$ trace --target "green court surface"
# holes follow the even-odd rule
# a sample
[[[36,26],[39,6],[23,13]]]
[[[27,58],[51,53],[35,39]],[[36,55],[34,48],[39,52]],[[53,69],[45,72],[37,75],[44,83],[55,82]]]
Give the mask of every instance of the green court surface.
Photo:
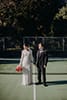
[[[51,62],[48,62],[47,70],[46,74],[47,72],[47,79],[48,87],[44,87],[43,84],[39,85],[36,85],[36,100],[67,100],[67,61],[55,61]],[[0,64],[0,100],[34,100],[33,95],[33,85],[27,86],[22,86],[21,81],[22,83],[21,77],[22,79],[22,73],[17,73],[15,70],[15,69],[17,65],[17,63],[13,63],[8,64]],[[33,79],[34,81],[34,76],[37,83],[37,70],[35,66],[33,64],[33,69],[32,73]]]

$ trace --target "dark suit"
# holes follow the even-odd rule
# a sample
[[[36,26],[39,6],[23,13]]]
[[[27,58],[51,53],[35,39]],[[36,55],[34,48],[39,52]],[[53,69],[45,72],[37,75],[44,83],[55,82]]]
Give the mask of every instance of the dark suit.
[[[36,62],[38,70],[38,81],[41,82],[41,71],[43,74],[43,82],[45,85],[46,81],[46,68],[44,68],[44,65],[47,66],[48,58],[47,51],[45,50],[38,50],[37,53],[37,58]]]

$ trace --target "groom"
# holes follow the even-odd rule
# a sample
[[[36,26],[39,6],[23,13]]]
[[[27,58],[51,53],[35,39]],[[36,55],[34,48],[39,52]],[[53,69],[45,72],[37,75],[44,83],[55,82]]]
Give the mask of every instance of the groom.
[[[38,72],[38,84],[41,84],[41,72],[43,75],[43,85],[46,86],[47,86],[46,81],[46,70],[48,59],[47,51],[48,50],[44,49],[44,45],[41,43],[38,44],[38,48],[39,50],[37,52],[37,57],[36,61]]]

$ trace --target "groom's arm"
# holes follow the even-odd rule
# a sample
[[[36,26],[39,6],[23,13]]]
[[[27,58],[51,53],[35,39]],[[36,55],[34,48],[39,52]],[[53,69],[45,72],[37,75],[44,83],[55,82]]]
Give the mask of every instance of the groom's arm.
[[[47,49],[44,53],[44,67],[46,67],[48,62],[48,56]]]

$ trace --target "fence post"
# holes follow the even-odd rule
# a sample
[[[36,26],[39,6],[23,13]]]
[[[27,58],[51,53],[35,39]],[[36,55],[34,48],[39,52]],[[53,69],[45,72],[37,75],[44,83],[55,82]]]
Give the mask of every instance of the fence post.
[[[5,38],[2,38],[3,44],[3,50],[5,50]]]
[[[62,41],[63,45],[62,43],[63,48],[62,48],[64,52],[64,45],[65,41],[63,36]]]
[[[23,45],[25,42],[25,37],[23,37]]]

